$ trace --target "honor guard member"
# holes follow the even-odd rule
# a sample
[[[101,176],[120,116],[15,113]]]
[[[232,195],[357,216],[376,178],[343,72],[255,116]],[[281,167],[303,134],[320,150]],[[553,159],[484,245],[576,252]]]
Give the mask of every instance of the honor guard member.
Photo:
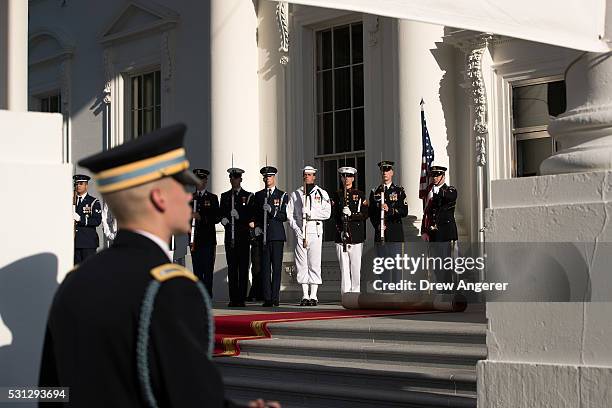
[[[211,298],[213,297],[213,278],[215,259],[217,241],[216,236],[215,224],[219,222],[219,201],[217,196],[207,190],[209,171],[201,168],[197,168],[192,171],[200,180],[200,185],[197,186],[193,196],[192,205],[194,221],[193,236],[190,243],[194,273],[204,284]]]
[[[119,231],[111,247],[87,259],[65,277],[54,297],[47,324],[40,375],[40,387],[70,387],[70,401],[65,405],[76,407],[225,407],[222,378],[211,359],[214,341],[214,330],[209,296],[197,277],[183,267],[171,263],[168,244],[172,234],[187,234],[190,228],[191,210],[189,203],[192,197],[182,185],[196,185],[199,181],[188,168],[183,142],[186,126],[179,124],[160,129],[119,146],[81,160],[78,164],[93,172],[104,199],[117,219]]]
[[[445,177],[446,167],[434,165],[430,169],[430,175],[432,178],[432,183],[430,189],[431,198],[428,202],[424,211],[424,218],[421,230],[422,238],[426,241],[430,241],[430,248],[431,256],[449,257],[458,238],[457,228],[454,214],[458,192],[455,187],[445,184]],[[452,279],[452,271],[440,270],[436,272],[436,280],[439,282],[450,282]]]
[[[250,229],[249,224],[252,220],[253,214],[253,194],[241,188],[243,170],[235,167],[228,169],[231,189],[221,194],[220,205],[220,213],[221,223],[225,229],[225,246],[228,269],[228,281],[230,301],[228,307],[244,307],[247,294],[250,257]]]
[[[368,215],[368,204],[364,193],[356,188],[355,181],[357,170],[352,167],[342,167],[338,169],[343,187],[332,194],[331,200],[332,204],[332,212],[336,227],[336,251],[339,261],[341,273],[341,293],[353,292],[360,293],[360,277],[363,243],[366,237],[366,219]]]
[[[260,170],[266,187],[255,194],[255,234],[259,241],[261,265],[261,282],[264,299],[263,307],[278,306],[280,292],[282,263],[284,243],[286,239],[285,231],[283,223],[287,220],[286,208],[288,203],[288,195],[276,187],[276,180],[277,168],[267,165]]]
[[[331,203],[327,192],[315,184],[316,174],[316,169],[307,165],[303,170],[304,185],[292,193],[287,206],[287,216],[289,223],[295,234],[297,241],[295,249],[295,260],[297,271],[297,282],[302,285],[303,296],[300,306],[316,306],[318,301],[317,293],[318,285],[322,284],[321,271],[321,256],[323,233],[323,222],[331,217]]]
[[[369,200],[369,217],[375,233],[375,244],[377,256],[382,257],[394,257],[402,252],[404,237],[402,218],[406,217],[408,213],[408,208],[406,195],[403,188],[394,184],[393,179],[394,171],[393,169],[394,161],[382,161],[378,163],[381,174],[381,184],[375,188],[371,190]],[[383,280],[387,282],[395,282],[399,281],[399,271],[393,270],[387,270],[383,276]]]
[[[74,188],[73,218],[74,222],[74,264],[77,265],[89,257],[95,254],[99,243],[99,238],[96,229],[102,222],[102,211],[100,201],[96,198],[88,194],[88,184],[90,177],[86,175],[77,174],[73,176]]]

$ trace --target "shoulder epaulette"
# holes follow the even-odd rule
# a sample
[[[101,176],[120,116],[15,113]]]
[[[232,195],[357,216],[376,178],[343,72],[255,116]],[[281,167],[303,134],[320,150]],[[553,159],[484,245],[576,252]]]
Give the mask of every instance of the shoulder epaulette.
[[[150,271],[151,275],[159,282],[163,282],[173,278],[180,277],[187,278],[195,282],[199,279],[191,272],[187,269],[177,264],[169,263],[158,266],[154,268]]]

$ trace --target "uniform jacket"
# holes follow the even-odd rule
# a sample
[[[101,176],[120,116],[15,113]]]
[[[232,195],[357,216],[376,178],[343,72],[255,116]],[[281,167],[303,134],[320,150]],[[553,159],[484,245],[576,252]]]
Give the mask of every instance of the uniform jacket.
[[[208,191],[204,191],[201,197],[196,191],[193,195],[193,200],[195,200],[196,208],[196,212],[200,215],[201,219],[195,221],[195,232],[194,241],[195,245],[201,244],[216,245],[216,235],[215,224],[220,221],[219,201],[216,195]]]
[[[266,228],[267,234],[266,241],[286,241],[286,236],[283,223],[288,220],[286,210],[289,195],[275,187],[274,191],[267,200],[273,211],[267,214],[267,226]],[[263,205],[266,203],[267,189],[263,189],[255,193],[255,201],[254,210],[256,227],[260,227],[263,232],[264,218],[264,214]]]
[[[306,225],[306,233],[311,233],[319,235],[323,235],[323,221],[329,219],[331,215],[331,203],[328,193],[323,189],[316,185],[305,197],[303,186],[292,193],[287,206],[287,216],[290,227],[300,236],[303,230],[303,215],[302,210],[305,201],[310,211],[310,217]]]
[[[220,212],[219,219],[226,218],[230,221],[225,227],[225,242],[231,242],[231,215],[230,215],[232,207],[231,202],[232,192],[234,195],[234,206],[239,215],[239,219],[234,220],[234,239],[237,241],[250,239],[250,233],[248,224],[252,221],[253,217],[254,203],[254,195],[246,190],[242,189],[237,193],[232,189],[221,194],[220,205]]]
[[[384,232],[385,241],[392,242],[404,242],[404,236],[402,222],[402,218],[407,216],[408,212],[408,206],[405,192],[403,188],[392,183],[384,193],[384,202],[389,206],[389,211],[385,213],[384,219],[386,228]],[[380,242],[380,222],[381,200],[382,184],[376,188],[371,190],[369,201],[369,216],[375,232],[375,242]]]
[[[121,229],[111,247],[86,260],[75,270],[69,273],[59,287],[53,300],[47,324],[39,382],[40,386],[57,386],[70,387],[70,401],[66,407],[146,407],[138,377],[136,347],[138,321],[146,288],[153,279],[150,272],[154,267],[169,263],[166,253],[155,243],[142,235]],[[149,356],[151,379],[154,394],[160,407],[224,407],[224,393],[222,379],[214,364],[207,358],[208,331],[205,323],[208,318],[202,295],[195,282],[184,277],[177,277],[161,283],[154,305],[149,334]]]
[[[76,213],[81,217],[80,221],[74,223],[75,225],[75,248],[97,248],[99,245],[99,240],[96,227],[100,225],[102,220],[101,212],[102,212],[100,201],[96,198],[88,194],[86,194],[81,203],[75,209]]]
[[[368,216],[368,204],[365,197],[365,193],[356,189],[349,189],[347,192],[347,198],[346,202],[352,213],[348,220],[348,236],[347,243],[352,244],[363,243],[366,238],[366,220]],[[335,243],[342,243],[342,234],[344,227],[344,216],[342,212],[345,205],[344,193],[344,189],[340,189],[332,194],[331,200],[332,202],[332,214],[335,221],[336,229],[336,234]]]
[[[430,236],[430,241],[435,242],[446,242],[458,239],[457,227],[454,215],[457,197],[457,191],[455,187],[444,184],[439,189],[437,193],[434,193],[432,198],[425,210],[425,214],[429,219],[429,231],[420,231],[423,233],[427,232]]]

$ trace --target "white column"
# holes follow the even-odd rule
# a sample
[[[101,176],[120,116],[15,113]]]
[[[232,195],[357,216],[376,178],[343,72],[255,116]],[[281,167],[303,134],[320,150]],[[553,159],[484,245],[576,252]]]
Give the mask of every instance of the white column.
[[[257,17],[253,2],[242,0],[211,0],[211,131],[211,190],[219,193],[229,189],[228,175],[226,171],[231,165],[232,153],[234,157],[234,165],[246,171],[243,180],[244,189],[252,191],[260,187],[260,160],[258,90],[258,56],[256,39]]]
[[[28,2],[23,0],[0,0],[0,109],[19,111],[27,111],[28,89],[27,77],[28,73]]]
[[[399,152],[397,159],[395,175],[396,183],[400,183],[405,189],[408,201],[410,218],[416,228],[420,228],[420,220],[422,216],[422,202],[418,197],[422,148],[420,105],[421,97],[425,102],[425,109],[427,124],[435,154],[435,164],[448,165],[447,145],[448,144],[444,113],[440,97],[440,82],[445,73],[432,53],[444,34],[442,26],[404,20],[398,20],[398,39],[397,50],[398,54]],[[443,50],[439,50],[438,58],[445,58],[450,62],[451,56],[443,55]],[[413,229],[406,232],[413,235],[417,232]]]
[[[566,76],[567,98],[567,111],[551,122],[548,129],[550,133],[560,145],[562,150],[544,161],[540,169],[542,174],[556,174],[608,170],[612,169],[612,54],[585,53],[569,67]]]

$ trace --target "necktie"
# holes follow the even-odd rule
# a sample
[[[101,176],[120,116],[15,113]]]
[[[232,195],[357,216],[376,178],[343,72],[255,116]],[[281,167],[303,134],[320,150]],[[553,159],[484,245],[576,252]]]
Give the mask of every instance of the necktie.
[[[77,207],[81,205],[82,199],[82,197],[78,197],[77,206]]]

